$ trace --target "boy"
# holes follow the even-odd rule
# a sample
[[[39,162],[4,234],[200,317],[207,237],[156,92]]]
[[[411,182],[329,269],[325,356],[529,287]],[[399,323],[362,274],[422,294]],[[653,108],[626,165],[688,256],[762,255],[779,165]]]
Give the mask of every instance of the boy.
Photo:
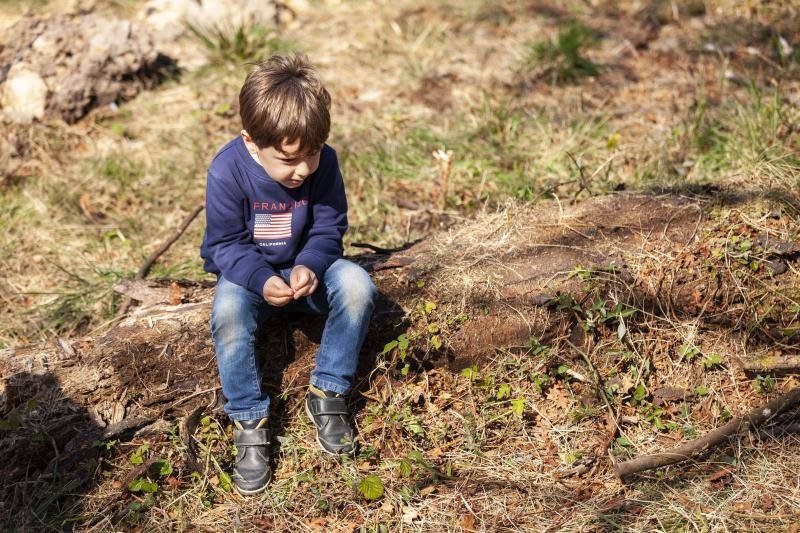
[[[206,199],[206,229],[201,250],[205,270],[218,275],[211,320],[211,327],[223,393],[227,400],[225,410],[234,423],[234,440],[237,450],[233,479],[238,492],[248,495],[263,491],[270,479],[267,424],[270,397],[260,389],[260,369],[254,349],[255,332],[260,322],[281,310],[328,315],[305,402],[305,411],[316,427],[318,445],[327,453],[350,454],[355,450],[355,438],[345,397],[353,383],[359,353],[369,324],[377,291],[368,274],[359,266],[342,258],[342,238],[347,228],[347,201],[335,151],[325,144],[330,128],[330,97],[305,55],[274,55],[250,72],[239,94],[242,133],[219,150],[208,169]]]

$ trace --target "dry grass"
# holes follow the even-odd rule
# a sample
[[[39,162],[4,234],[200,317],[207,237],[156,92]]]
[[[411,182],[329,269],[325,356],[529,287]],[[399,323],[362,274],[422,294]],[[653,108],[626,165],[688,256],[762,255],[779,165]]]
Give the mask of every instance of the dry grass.
[[[45,513],[47,520],[74,519],[75,528],[86,531],[220,529],[415,531],[787,530],[798,522],[797,437],[746,437],[696,463],[649,475],[630,487],[614,479],[605,456],[596,454],[608,437],[607,408],[596,393],[591,372],[568,343],[573,328],[593,324],[584,347],[603,379],[621,428],[610,448],[617,457],[653,451],[710,429],[764,400],[763,388],[736,371],[735,358],[775,350],[794,351],[800,301],[796,263],[782,276],[770,276],[765,249],[743,250],[741,243],[763,234],[785,241],[799,238],[797,204],[785,195],[798,187],[797,64],[775,61],[770,34],[796,40],[797,6],[721,2],[611,3],[589,9],[582,3],[446,2],[434,5],[410,1],[372,4],[366,17],[361,3],[317,3],[281,36],[306,50],[320,67],[334,98],[334,129],[330,142],[339,151],[348,188],[352,227],[347,243],[366,240],[385,247],[403,243],[480,214],[483,224],[440,233],[428,248],[430,263],[442,266],[441,276],[429,278],[428,294],[440,294],[436,311],[417,316],[408,333],[421,332],[417,348],[422,361],[430,350],[429,324],[440,324],[446,345],[447,321],[469,310],[469,303],[502,295],[507,283],[531,276],[521,264],[497,258],[525,258],[535,246],[524,237],[548,224],[581,232],[584,224],[558,216],[558,203],[544,211],[532,202],[556,196],[563,204],[619,189],[671,188],[681,194],[714,197],[690,246],[660,249],[644,243],[621,250],[631,277],[590,269],[572,272],[589,298],[577,313],[553,310],[564,329],[545,342],[503,348],[461,375],[439,367],[399,378],[393,353],[376,370],[357,419],[365,445],[355,461],[334,462],[316,452],[308,422],[296,412],[301,390],[288,390],[275,482],[263,497],[244,500],[227,491],[220,473],[229,468],[229,429],[210,420],[207,476],[183,475],[179,444],[170,434],[133,440],[108,451],[91,493]],[[123,104],[118,112],[103,110],[74,126],[51,123],[4,130],[19,156],[0,159],[0,269],[0,347],[86,333],[112,317],[120,300],[109,290],[116,281],[134,273],[141,262],[203,196],[204,170],[214,151],[238,131],[234,98],[246,70],[239,64],[210,65]],[[583,51],[602,71],[578,84],[552,84],[523,70],[526,49],[575,20],[600,32],[599,42]],[[119,478],[133,468],[127,456],[147,439],[151,453],[174,461],[176,485],[160,477],[156,497],[120,496]],[[197,252],[203,226],[199,219],[159,263],[152,275],[203,279]],[[634,310],[624,342],[617,338],[618,318],[599,323],[587,313],[595,303],[611,310],[618,302]],[[352,485],[368,474],[380,475],[387,492],[375,503],[358,496]],[[453,149],[455,158],[444,210],[436,149]],[[655,406],[653,392],[668,385],[696,393],[691,401]],[[727,201],[708,186],[723,186],[750,196]],[[132,12],[128,1],[103,3],[103,9]],[[768,385],[782,390],[795,385],[791,377]],[[699,350],[694,358],[681,357],[684,346]],[[442,254],[455,246],[463,256],[453,259]],[[706,15],[691,15],[702,4]]]
[[[339,150],[351,200],[351,228],[347,242],[365,241],[391,246],[412,240],[479,210],[494,209],[510,197],[529,201],[544,197],[596,194],[619,188],[729,181],[756,186],[797,183],[797,161],[791,154],[797,110],[784,96],[796,88],[794,65],[775,66],[768,38],[742,36],[741,44],[715,54],[702,52],[703,45],[723,40],[725,28],[738,23],[757,26],[764,17],[791,17],[792,7],[743,13],[737,5],[707,4],[705,18],[684,15],[679,26],[671,22],[675,14],[632,6],[602,7],[592,12],[580,7],[516,6],[475,1],[450,5],[376,4],[365,21],[357,5],[343,4],[300,13],[298,21],[283,32],[282,39],[309,52],[320,67],[334,96],[334,130],[330,143]],[[245,69],[237,64],[209,65],[125,104],[118,113],[105,110],[75,126],[43,125],[13,133],[29,140],[18,147],[21,156],[5,163],[8,184],[3,189],[7,284],[6,294],[22,295],[2,308],[21,305],[25,324],[11,319],[0,330],[0,344],[13,345],[47,337],[51,333],[76,334],[108,318],[117,304],[107,289],[119,277],[129,275],[163,236],[202,196],[204,168],[215,150],[237,132],[235,97]],[[603,36],[586,53],[604,67],[601,76],[578,85],[551,86],[546,79],[519,78],[526,46],[550,35],[575,18]],[[199,220],[153,274],[201,278],[196,249],[203,229]],[[440,169],[431,151],[440,148],[453,149],[454,159],[444,214],[439,211]],[[779,92],[763,86],[758,95],[723,76],[728,71],[745,80],[780,79]],[[32,239],[30,219],[46,214],[62,234],[54,236],[38,228]],[[134,2],[103,4],[103,10],[131,13]],[[96,305],[80,295],[101,290],[107,296]],[[61,288],[79,277],[89,282],[66,293]],[[652,19],[663,25],[657,37],[646,32]],[[744,45],[757,46],[762,56],[747,55]],[[773,29],[792,38],[787,25],[780,23]],[[636,50],[637,38],[649,43],[650,50]],[[618,26],[621,15],[630,19],[623,32]],[[53,8],[44,1],[37,9]],[[43,259],[31,266],[30,257]]]

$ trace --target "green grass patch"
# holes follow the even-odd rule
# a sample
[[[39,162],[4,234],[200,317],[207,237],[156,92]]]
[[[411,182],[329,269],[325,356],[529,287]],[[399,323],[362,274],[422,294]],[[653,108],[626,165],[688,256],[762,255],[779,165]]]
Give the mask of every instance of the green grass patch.
[[[584,55],[585,49],[596,46],[598,41],[598,33],[575,22],[561,28],[555,38],[530,42],[526,46],[521,68],[524,74],[536,73],[537,76],[549,77],[553,83],[573,83],[587,76],[599,76],[601,67]]]
[[[276,29],[268,27],[258,22],[250,22],[236,25],[218,25],[206,28],[186,23],[187,29],[203,44],[212,63],[220,64],[231,63],[239,63],[264,59],[275,52],[288,52],[297,49],[297,44],[283,38]]]
[[[698,99],[689,116],[682,126],[675,129],[665,150],[640,168],[639,177],[644,185],[679,186],[690,180],[694,183],[718,183],[728,178],[755,178],[790,187],[796,186],[800,177],[800,138],[793,125],[798,119],[798,110],[790,105],[779,89],[762,89],[753,84],[744,98],[730,100],[716,106],[706,99]]]
[[[614,151],[606,142],[609,132],[604,116],[587,116],[577,120],[558,118],[549,110],[517,105],[507,101],[493,101],[488,97],[478,106],[468,110],[459,119],[440,125],[398,119],[388,127],[379,129],[364,127],[353,129],[344,139],[335,134],[332,143],[337,149],[351,199],[350,204],[351,240],[366,239],[385,243],[398,243],[406,238],[400,227],[403,221],[397,207],[398,199],[410,201],[422,207],[439,208],[443,184],[441,167],[432,154],[436,149],[453,150],[454,160],[449,178],[445,210],[469,214],[480,208],[497,206],[509,197],[532,202],[556,194],[570,196],[584,189],[595,195],[613,189],[611,166],[602,166]]]
[[[30,323],[30,327],[36,327],[46,334],[53,333],[64,336],[82,332],[89,326],[113,318],[122,297],[113,291],[113,287],[126,275],[130,277],[132,273],[127,273],[108,266],[93,266],[90,271],[84,271],[79,274],[56,265],[66,276],[66,280],[58,286],[57,290],[47,293],[31,293],[52,297],[49,301],[30,309],[26,314],[41,317],[40,321]]]

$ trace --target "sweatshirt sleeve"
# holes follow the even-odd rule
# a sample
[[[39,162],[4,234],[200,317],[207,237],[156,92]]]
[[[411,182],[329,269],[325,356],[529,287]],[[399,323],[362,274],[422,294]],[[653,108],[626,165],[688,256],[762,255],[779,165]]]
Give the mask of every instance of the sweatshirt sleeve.
[[[335,152],[331,148],[332,153],[330,161],[321,172],[310,199],[311,222],[305,241],[295,260],[295,265],[304,265],[314,272],[318,280],[322,280],[325,272],[331,264],[343,255],[343,246],[342,239],[348,227],[347,214],[348,209],[343,180]]]
[[[206,222],[207,246],[211,253],[213,261],[226,279],[261,295],[263,287],[268,278],[278,273],[264,257],[252,241],[244,219],[244,211],[246,199],[233,179],[225,180],[209,169],[207,177],[206,200]]]

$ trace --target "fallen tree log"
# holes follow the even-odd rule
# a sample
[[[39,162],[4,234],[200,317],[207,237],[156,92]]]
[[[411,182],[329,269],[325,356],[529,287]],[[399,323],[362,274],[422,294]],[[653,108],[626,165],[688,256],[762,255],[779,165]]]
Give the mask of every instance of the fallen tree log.
[[[800,356],[796,355],[784,355],[780,356],[766,356],[742,362],[742,368],[748,375],[753,376],[759,374],[775,374],[782,375],[794,373],[800,373]]]
[[[765,405],[751,411],[745,415],[733,419],[723,426],[687,443],[668,451],[639,457],[631,460],[616,464],[614,468],[616,474],[622,481],[630,476],[641,472],[675,464],[689,460],[725,442],[731,438],[757,428],[778,415],[800,404],[800,388],[795,388],[789,392],[774,399]]]

